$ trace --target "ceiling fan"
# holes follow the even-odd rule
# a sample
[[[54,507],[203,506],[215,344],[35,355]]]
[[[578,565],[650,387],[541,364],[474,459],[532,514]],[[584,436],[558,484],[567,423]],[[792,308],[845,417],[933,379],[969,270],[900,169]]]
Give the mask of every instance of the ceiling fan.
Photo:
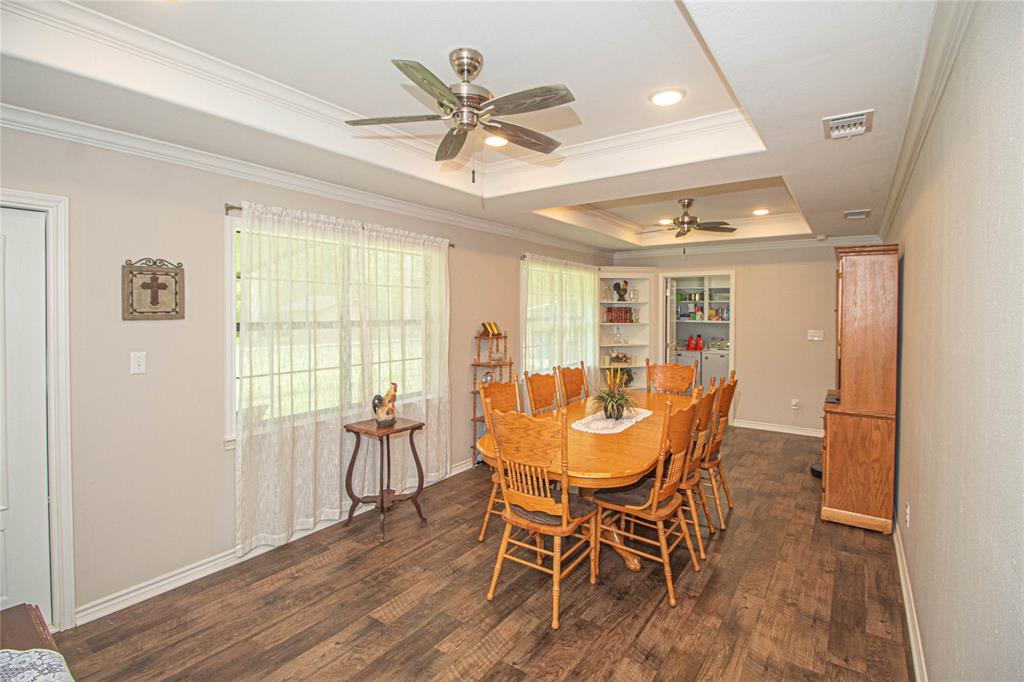
[[[675,238],[685,237],[692,230],[712,232],[727,233],[735,232],[737,228],[730,226],[729,222],[721,221],[700,221],[698,216],[691,216],[687,211],[693,204],[695,200],[688,198],[678,200],[679,205],[682,209],[682,215],[672,219],[670,230],[678,228]]]
[[[546,154],[553,152],[562,143],[538,132],[493,118],[541,110],[573,102],[575,98],[565,85],[542,86],[494,98],[486,88],[471,82],[479,73],[483,60],[481,53],[471,48],[459,48],[450,52],[449,61],[461,82],[448,86],[422,64],[407,60],[392,60],[393,64],[407,77],[436,101],[441,114],[432,114],[359,119],[346,121],[348,125],[357,126],[441,120],[453,120],[455,124],[441,141],[435,156],[436,161],[452,160],[459,154],[470,132],[480,126],[495,136],[517,145]]]

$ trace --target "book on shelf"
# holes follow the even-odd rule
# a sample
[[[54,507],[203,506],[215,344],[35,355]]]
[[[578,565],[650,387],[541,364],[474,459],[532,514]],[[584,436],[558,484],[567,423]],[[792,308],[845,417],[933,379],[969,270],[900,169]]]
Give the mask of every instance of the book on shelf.
[[[605,322],[610,323],[629,324],[637,322],[637,315],[634,308],[630,306],[609,306],[605,312]]]

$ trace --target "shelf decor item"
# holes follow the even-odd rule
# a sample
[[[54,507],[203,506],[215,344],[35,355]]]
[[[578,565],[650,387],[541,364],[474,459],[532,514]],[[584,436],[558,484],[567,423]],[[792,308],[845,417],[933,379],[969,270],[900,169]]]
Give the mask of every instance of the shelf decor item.
[[[382,396],[378,394],[373,398],[372,405],[374,416],[377,426],[382,428],[394,425],[396,420],[395,415],[395,406],[397,394],[397,384],[391,381],[389,390]]]
[[[487,321],[482,323],[482,327],[481,336],[491,337],[494,336],[501,336],[502,334],[499,326],[494,322]]]
[[[623,280],[621,283],[617,282],[612,286],[617,296],[617,300],[620,302],[626,302],[629,289],[629,284],[627,280]]]
[[[173,263],[162,259],[144,258],[136,261],[126,260],[122,267],[122,320],[171,320],[184,319],[184,271],[182,263]]]
[[[620,369],[610,369],[605,372],[606,384],[594,396],[595,402],[600,405],[606,418],[614,420],[621,420],[626,410],[635,407],[635,402],[630,392],[626,388],[624,371]]]

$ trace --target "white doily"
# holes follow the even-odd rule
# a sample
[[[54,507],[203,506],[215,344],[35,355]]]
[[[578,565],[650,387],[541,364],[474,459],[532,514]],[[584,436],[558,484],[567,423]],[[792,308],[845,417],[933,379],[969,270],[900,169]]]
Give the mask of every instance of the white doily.
[[[570,426],[579,431],[597,434],[612,434],[621,432],[651,415],[652,411],[641,408],[627,408],[622,419],[616,420],[609,419],[604,416],[603,412],[599,411],[575,422]]]

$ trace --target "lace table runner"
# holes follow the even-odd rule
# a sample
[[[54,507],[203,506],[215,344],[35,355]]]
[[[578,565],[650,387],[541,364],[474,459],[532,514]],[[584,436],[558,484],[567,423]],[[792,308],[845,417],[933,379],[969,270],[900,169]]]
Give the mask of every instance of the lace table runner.
[[[582,432],[598,434],[610,434],[619,433],[651,415],[652,411],[640,408],[627,409],[622,419],[616,420],[609,419],[600,411],[572,423],[572,428]]]

